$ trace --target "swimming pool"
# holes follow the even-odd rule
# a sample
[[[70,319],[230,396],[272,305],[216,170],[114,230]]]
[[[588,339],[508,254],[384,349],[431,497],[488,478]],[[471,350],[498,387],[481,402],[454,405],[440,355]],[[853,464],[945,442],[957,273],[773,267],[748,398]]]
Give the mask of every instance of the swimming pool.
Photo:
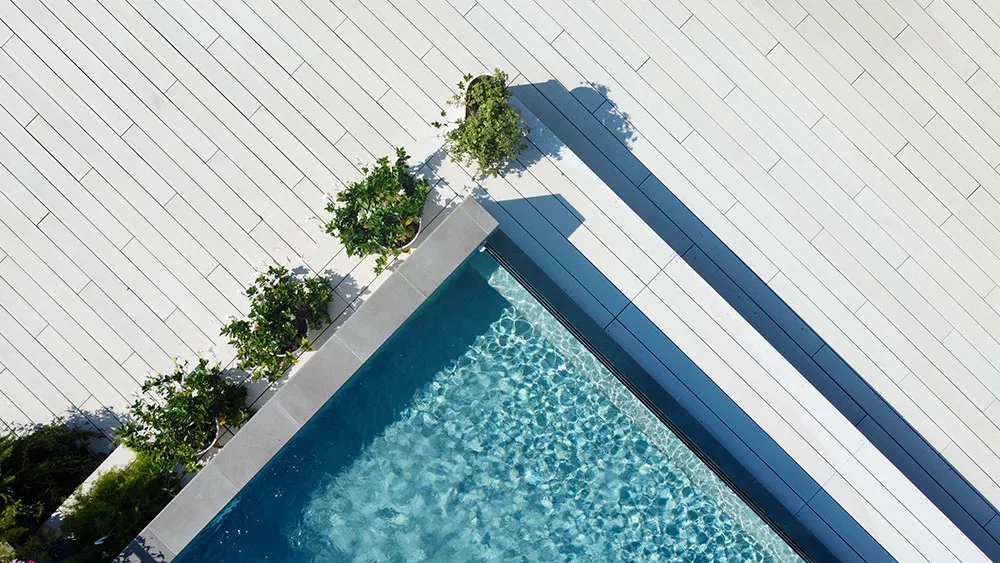
[[[405,323],[174,560],[182,562],[325,561],[667,561],[794,561],[797,554],[710,470],[593,355],[486,252],[473,256]]]

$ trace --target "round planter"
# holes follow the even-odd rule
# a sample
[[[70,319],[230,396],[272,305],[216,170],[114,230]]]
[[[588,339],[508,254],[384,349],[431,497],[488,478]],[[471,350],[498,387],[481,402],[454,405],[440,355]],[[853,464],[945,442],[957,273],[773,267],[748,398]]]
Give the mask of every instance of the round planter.
[[[405,244],[394,248],[400,250],[404,250],[410,248],[416,241],[420,234],[421,230],[421,221],[418,220],[416,224],[416,231],[412,239]],[[387,249],[383,246],[382,249],[384,251]]]
[[[399,247],[400,250],[404,250],[410,248],[416,241],[420,234],[421,230],[421,222],[418,220],[416,224],[416,230],[411,240],[405,244]]]
[[[472,79],[467,86],[465,113],[465,118],[468,119],[476,111],[477,107],[471,106],[469,100],[473,86],[483,80],[492,79],[492,75],[480,75]]]
[[[215,445],[218,442],[221,435],[221,427],[217,420],[215,422],[215,435],[214,437],[207,447],[200,451],[194,456],[200,457],[210,451]]]
[[[286,354],[292,354],[301,347],[301,340],[308,334],[309,328],[308,320],[304,318],[299,318],[296,322],[296,334],[295,338],[284,346],[283,352]],[[304,315],[305,311],[306,310],[302,309],[296,313]]]
[[[297,320],[297,330],[296,341],[293,348],[288,352],[292,352],[299,348],[299,344],[302,338],[303,338],[309,333],[309,326],[308,319],[304,318],[306,311],[303,307],[297,314],[304,315]]]

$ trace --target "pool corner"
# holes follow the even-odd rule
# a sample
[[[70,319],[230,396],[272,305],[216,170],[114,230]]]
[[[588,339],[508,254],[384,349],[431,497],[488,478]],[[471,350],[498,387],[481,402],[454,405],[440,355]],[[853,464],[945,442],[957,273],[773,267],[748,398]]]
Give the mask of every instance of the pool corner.
[[[443,211],[428,235],[356,312],[304,362],[282,388],[147,526],[114,561],[119,562],[170,562],[230,501],[249,480],[406,320],[497,228],[497,221],[470,196],[452,209]]]

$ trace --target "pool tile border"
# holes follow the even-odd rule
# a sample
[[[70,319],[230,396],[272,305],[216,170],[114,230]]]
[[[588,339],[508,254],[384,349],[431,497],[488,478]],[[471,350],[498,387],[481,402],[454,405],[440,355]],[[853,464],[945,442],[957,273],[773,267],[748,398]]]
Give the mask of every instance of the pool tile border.
[[[328,400],[327,390],[331,386],[341,387],[363,363],[335,333],[316,353],[308,365],[313,366],[309,370],[304,369],[296,375],[297,385],[284,389],[274,397],[274,403],[281,407],[293,419],[300,425],[305,424]]]
[[[239,491],[308,420],[403,323],[449,275],[497,229],[497,221],[470,196],[460,203],[439,224],[345,323],[311,355],[281,389],[192,480],[130,544],[116,562],[171,562]]]

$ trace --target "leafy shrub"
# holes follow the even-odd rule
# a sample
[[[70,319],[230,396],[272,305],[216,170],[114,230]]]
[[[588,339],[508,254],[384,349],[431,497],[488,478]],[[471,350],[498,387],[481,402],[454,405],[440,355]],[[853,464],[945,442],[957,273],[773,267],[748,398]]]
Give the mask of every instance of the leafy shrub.
[[[16,546],[22,542],[42,524],[98,465],[101,458],[88,448],[87,441],[97,434],[77,428],[70,428],[60,423],[51,423],[20,436],[9,434],[0,437],[0,541]]]
[[[455,127],[446,133],[446,143],[450,152],[454,157],[468,165],[475,163],[481,175],[498,176],[503,166],[518,156],[527,146],[525,139],[530,130],[509,103],[510,93],[507,74],[499,69],[495,69],[494,73],[474,79],[472,75],[466,75],[458,85],[459,92],[447,103],[458,108],[465,108],[465,117],[457,120],[453,123]],[[434,126],[439,128],[446,125],[435,121]]]
[[[62,523],[60,529],[70,540],[65,550],[69,554],[63,563],[87,563],[106,562],[123,550],[127,545],[160,511],[177,492],[180,478],[172,471],[164,470],[161,463],[140,454],[135,461],[123,468],[113,469],[99,476],[89,491],[79,496]],[[99,546],[94,543],[107,536]]]
[[[338,236],[350,256],[378,255],[374,272],[381,273],[391,258],[397,257],[405,251],[401,248],[415,237],[429,189],[427,179],[417,179],[409,173],[407,165],[408,157],[404,149],[396,148],[396,161],[391,166],[387,157],[381,157],[373,168],[363,167],[364,178],[349,185],[337,195],[337,201],[328,203],[327,211],[334,214],[326,226],[327,233]]]
[[[309,342],[306,336],[309,326],[316,327],[331,322],[327,308],[332,295],[328,280],[319,277],[297,278],[285,267],[275,265],[259,276],[254,283],[247,288],[246,294],[250,299],[249,319],[235,320],[222,329],[222,335],[227,337],[236,350],[240,368],[249,371],[254,379],[278,380],[296,361],[294,352],[300,348],[309,348]]]
[[[13,550],[15,559],[10,563],[62,563],[68,555],[67,546],[69,542],[52,531],[42,527],[37,533],[28,538]],[[4,552],[0,548],[0,553]],[[7,560],[1,559],[5,563]]]
[[[203,358],[189,374],[184,364],[178,364],[172,373],[152,376],[142,384],[142,393],[129,409],[133,420],[125,423],[118,430],[118,439],[131,449],[166,468],[172,468],[180,462],[189,470],[196,470],[198,463],[197,454],[208,447],[215,438],[217,423],[238,426],[251,416],[245,405],[247,390],[241,385],[229,381],[224,377],[220,366],[209,366],[208,361]]]

